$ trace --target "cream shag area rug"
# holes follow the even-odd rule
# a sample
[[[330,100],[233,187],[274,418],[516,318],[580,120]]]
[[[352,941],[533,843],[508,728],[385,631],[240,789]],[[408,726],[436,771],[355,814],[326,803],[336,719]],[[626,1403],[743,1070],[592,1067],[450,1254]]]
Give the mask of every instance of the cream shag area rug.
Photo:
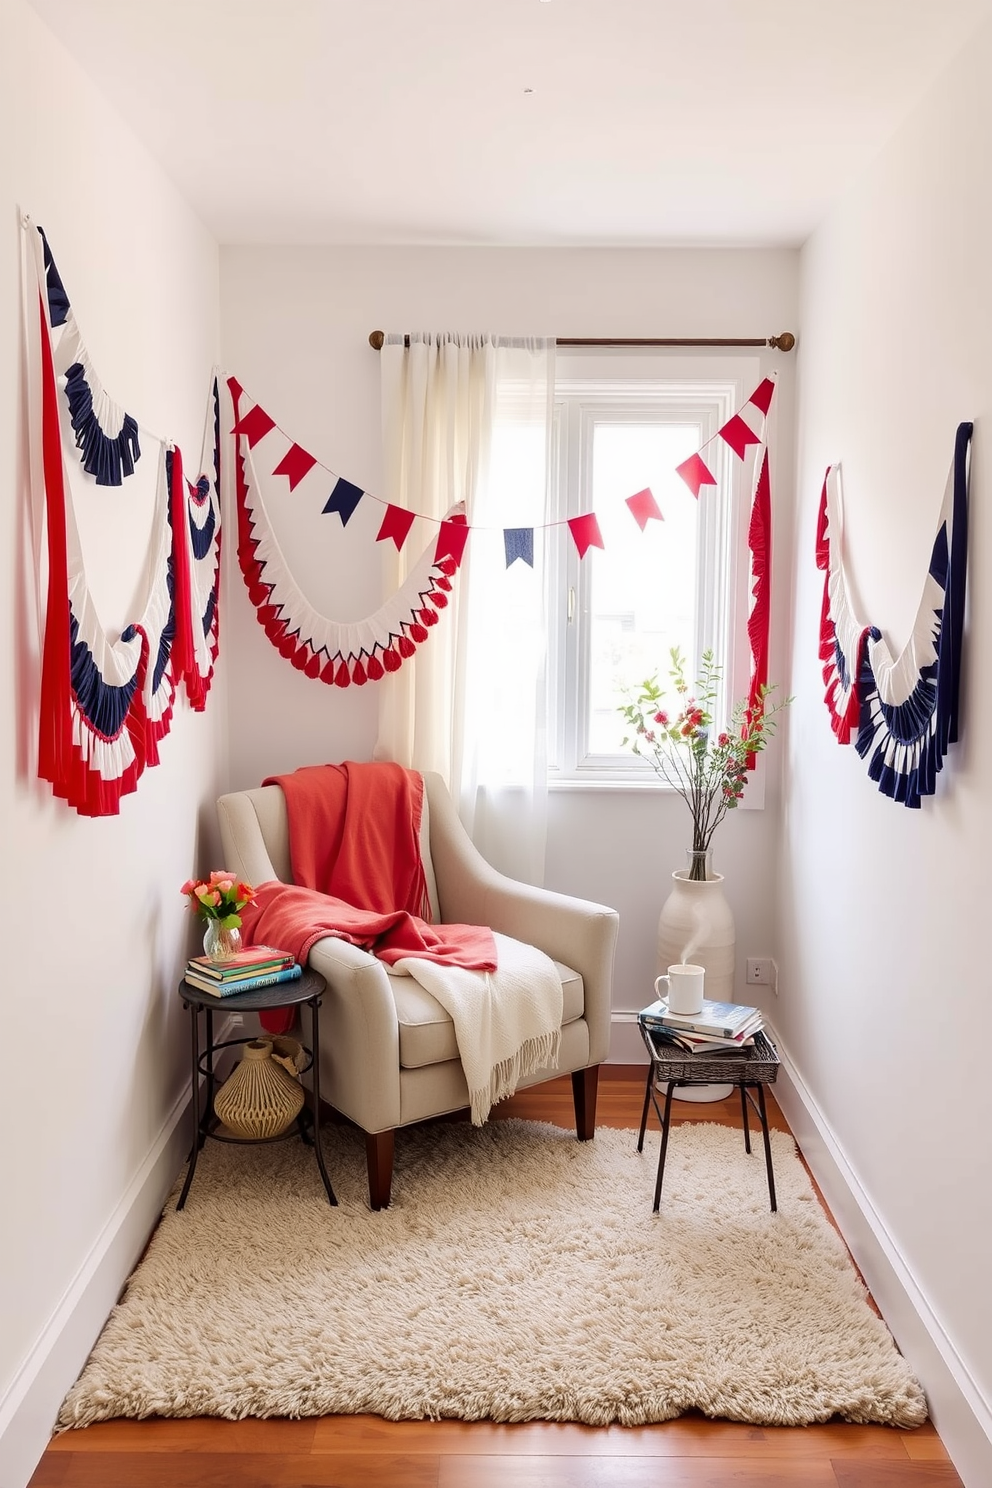
[[[59,1414],[62,1428],[120,1416],[301,1416],[370,1412],[392,1419],[439,1418],[639,1424],[664,1421],[689,1410],[752,1424],[803,1425],[838,1418],[914,1427],[928,1415],[922,1389],[870,1305],[844,1248],[821,1210],[789,1134],[772,1132],[779,1213],[769,1212],[763,1148],[746,1157],[741,1132],[704,1122],[672,1129],[661,1214],[651,1212],[660,1136],[655,1127],[638,1156],[635,1132],[601,1128],[589,1144],[554,1126],[511,1119],[486,1125],[444,1124],[397,1133],[393,1206],[378,1215],[368,1210],[363,1139],[348,1127],[325,1128],[326,1156],[340,1208],[327,1205],[312,1151],[294,1141],[253,1148],[207,1143],[184,1212],[175,1213],[178,1184],[148,1249]]]

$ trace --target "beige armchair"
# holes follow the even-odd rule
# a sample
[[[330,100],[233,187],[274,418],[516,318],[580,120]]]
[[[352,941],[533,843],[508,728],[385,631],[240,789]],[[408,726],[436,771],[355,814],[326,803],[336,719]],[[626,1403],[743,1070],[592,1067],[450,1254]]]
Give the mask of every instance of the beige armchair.
[[[375,1211],[390,1204],[395,1129],[469,1107],[469,1096],[450,1017],[426,990],[410,977],[391,974],[387,966],[366,951],[333,937],[322,938],[313,947],[307,960],[328,982],[321,1025],[320,1090],[333,1107],[366,1134],[370,1206]],[[523,1078],[519,1088],[571,1072],[578,1139],[594,1137],[599,1064],[606,1059],[610,1043],[612,970],[619,914],[607,907],[513,881],[494,870],[477,851],[460,822],[441,777],[427,773],[421,829],[421,850],[435,923],[481,924],[543,950],[556,964],[564,989],[559,1062]],[[291,881],[287,810],[282,790],[274,785],[222,796],[217,805],[227,868],[256,885],[272,879]]]

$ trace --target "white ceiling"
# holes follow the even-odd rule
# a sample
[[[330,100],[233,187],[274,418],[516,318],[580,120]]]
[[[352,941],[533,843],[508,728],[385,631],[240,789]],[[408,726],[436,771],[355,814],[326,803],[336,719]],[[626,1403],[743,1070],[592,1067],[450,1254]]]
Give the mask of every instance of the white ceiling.
[[[835,195],[882,145],[987,14],[992,0],[30,0],[36,10],[113,101],[222,243],[502,244],[513,245],[798,244],[814,227]]]

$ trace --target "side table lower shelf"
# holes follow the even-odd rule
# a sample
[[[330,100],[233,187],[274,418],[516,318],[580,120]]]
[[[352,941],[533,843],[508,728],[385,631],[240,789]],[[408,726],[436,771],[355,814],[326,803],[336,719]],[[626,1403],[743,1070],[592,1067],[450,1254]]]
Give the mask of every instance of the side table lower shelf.
[[[338,1206],[325,1163],[320,1134],[319,1046],[319,1009],[326,987],[325,979],[306,966],[299,980],[218,998],[182,980],[177,989],[191,1020],[191,1067],[194,1132],[186,1176],[176,1208],[178,1212],[184,1208],[192,1183],[200,1150],[208,1139],[240,1145],[259,1145],[286,1140],[297,1134],[306,1145],[313,1146],[322,1182],[330,1205]],[[220,1125],[212,1109],[217,1086],[215,1060],[219,1050],[251,1042],[249,1037],[214,1042],[213,1015],[222,1010],[224,1014],[267,1011],[278,1008],[308,1005],[311,1023],[311,1043],[305,1051],[309,1061],[300,1074],[313,1070],[313,1110],[303,1107],[288,1130],[273,1137],[258,1138],[242,1137],[218,1129]],[[199,1011],[205,1012],[205,1046],[200,1048]],[[201,1108],[200,1076],[205,1077],[205,1099]]]

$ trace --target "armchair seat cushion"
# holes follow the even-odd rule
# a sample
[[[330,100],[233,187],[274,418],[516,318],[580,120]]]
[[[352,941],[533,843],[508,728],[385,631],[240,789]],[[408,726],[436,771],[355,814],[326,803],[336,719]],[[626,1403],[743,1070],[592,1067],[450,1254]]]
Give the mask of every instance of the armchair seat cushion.
[[[399,1061],[401,1068],[417,1069],[451,1060],[457,1060],[459,1056],[452,1019],[436,999],[411,976],[394,974],[390,970],[388,980],[396,1007],[399,1029]],[[582,976],[562,963],[555,962],[555,968],[562,981],[563,1001],[562,1027],[584,1016],[584,990]]]

